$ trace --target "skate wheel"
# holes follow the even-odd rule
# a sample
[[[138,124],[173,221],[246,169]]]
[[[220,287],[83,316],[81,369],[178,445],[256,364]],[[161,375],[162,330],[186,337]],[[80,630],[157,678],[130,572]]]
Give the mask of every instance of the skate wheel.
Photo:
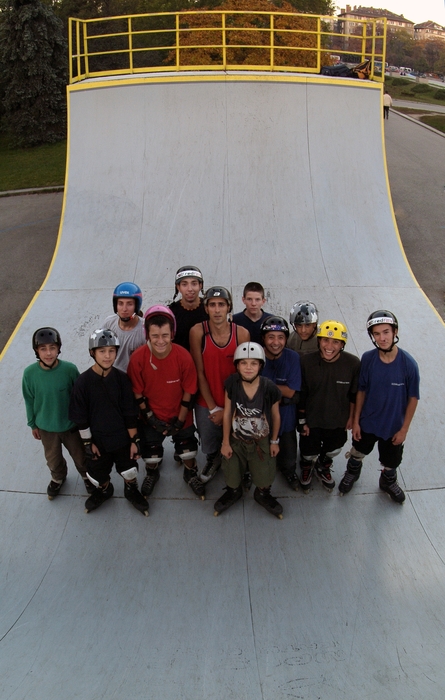
[[[205,499],[205,495],[201,495],[200,498],[203,502]]]
[[[85,509],[85,513],[87,514],[91,512],[87,509]]]
[[[215,510],[214,513],[214,517],[218,517],[219,516],[219,512]]]
[[[144,516],[147,517],[149,516],[149,511],[147,510],[145,511],[143,511]]]
[[[283,514],[280,514],[276,517],[281,520],[283,519]]]
[[[52,496],[48,496],[48,500],[52,501],[53,499],[54,501],[54,497]]]

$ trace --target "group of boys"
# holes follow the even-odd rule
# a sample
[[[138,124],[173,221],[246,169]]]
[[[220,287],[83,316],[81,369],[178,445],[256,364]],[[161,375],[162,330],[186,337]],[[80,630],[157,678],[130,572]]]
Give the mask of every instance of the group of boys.
[[[400,504],[406,497],[397,480],[397,469],[401,462],[404,442],[419,399],[419,373],[416,361],[398,346],[398,323],[395,315],[384,309],[371,313],[366,328],[375,348],[359,358],[345,351],[348,334],[344,324],[333,319],[320,323],[315,303],[300,300],[292,307],[289,318],[293,333],[284,318],[264,312],[265,296],[263,286],[253,281],[245,286],[243,294],[244,311],[232,316],[232,296],[226,288],[214,285],[205,291],[202,273],[196,266],[185,266],[176,271],[174,300],[169,306],[153,305],[142,315],[142,292],[136,284],[125,281],[113,290],[113,314],[89,337],[89,350],[94,365],[80,375],[75,365],[59,359],[62,341],[56,328],[38,328],[31,341],[38,361],[25,369],[22,385],[28,420],[34,438],[41,439],[52,478],[46,492],[51,500],[59,493],[68,472],[61,445],[69,451],[90,495],[84,506],[89,513],[114,495],[110,476],[113,465],[124,480],[124,496],[142,513],[148,516],[148,500],[159,480],[165,437],[173,438],[175,459],[183,468],[183,479],[198,497],[205,499],[205,486],[222,465],[227,488],[214,505],[215,516],[235,504],[254,483],[254,500],[280,519],[283,508],[270,492],[278,468],[289,487],[308,494],[314,474],[331,493],[335,485],[332,475],[333,460],[346,443],[348,430],[352,430],[352,443],[345,473],[338,487],[341,494],[349,492],[360,475],[363,460],[377,442],[381,467],[379,487]],[[206,462],[199,474],[197,464],[198,432]],[[137,478],[139,457],[145,462],[145,476],[139,491]],[[300,474],[297,474],[297,431],[300,435]]]

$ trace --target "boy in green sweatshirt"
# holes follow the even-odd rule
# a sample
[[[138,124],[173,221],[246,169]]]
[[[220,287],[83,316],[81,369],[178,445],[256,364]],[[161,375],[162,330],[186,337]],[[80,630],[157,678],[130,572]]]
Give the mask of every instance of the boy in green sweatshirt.
[[[38,361],[25,369],[22,380],[22,391],[26,408],[27,422],[35,439],[41,440],[46,460],[51,473],[51,480],[47,488],[47,495],[50,500],[57,496],[67,476],[67,464],[62,452],[62,445],[68,450],[80,475],[84,481],[87,492],[91,492],[93,488],[86,475],[86,460],[82,442],[75,425],[68,417],[68,410],[71,391],[74,382],[79,375],[78,369],[74,364],[58,359],[62,344],[59,332],[50,326],[35,330],[32,340],[32,346]]]

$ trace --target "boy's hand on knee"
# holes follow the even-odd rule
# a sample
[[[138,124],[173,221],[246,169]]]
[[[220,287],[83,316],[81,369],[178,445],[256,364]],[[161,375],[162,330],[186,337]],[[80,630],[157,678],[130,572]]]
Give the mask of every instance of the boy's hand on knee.
[[[32,428],[32,434],[35,439],[40,440],[41,440],[40,432],[38,428],[34,428],[33,430]]]

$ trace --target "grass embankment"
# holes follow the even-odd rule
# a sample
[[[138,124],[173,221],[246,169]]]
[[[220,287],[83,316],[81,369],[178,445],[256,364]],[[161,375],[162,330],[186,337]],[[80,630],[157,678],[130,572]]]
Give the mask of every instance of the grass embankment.
[[[426,114],[421,105],[424,104],[445,106],[445,89],[423,83],[414,83],[413,81],[403,78],[385,78],[385,86],[393,99],[416,101],[420,104],[418,109],[407,108],[397,106],[396,110],[414,117],[423,123],[445,133],[445,114]]]
[[[59,186],[64,184],[65,174],[66,148],[66,142],[62,141],[57,143],[29,148],[13,149],[9,147],[8,140],[4,135],[0,135],[0,191],[20,189]]]

